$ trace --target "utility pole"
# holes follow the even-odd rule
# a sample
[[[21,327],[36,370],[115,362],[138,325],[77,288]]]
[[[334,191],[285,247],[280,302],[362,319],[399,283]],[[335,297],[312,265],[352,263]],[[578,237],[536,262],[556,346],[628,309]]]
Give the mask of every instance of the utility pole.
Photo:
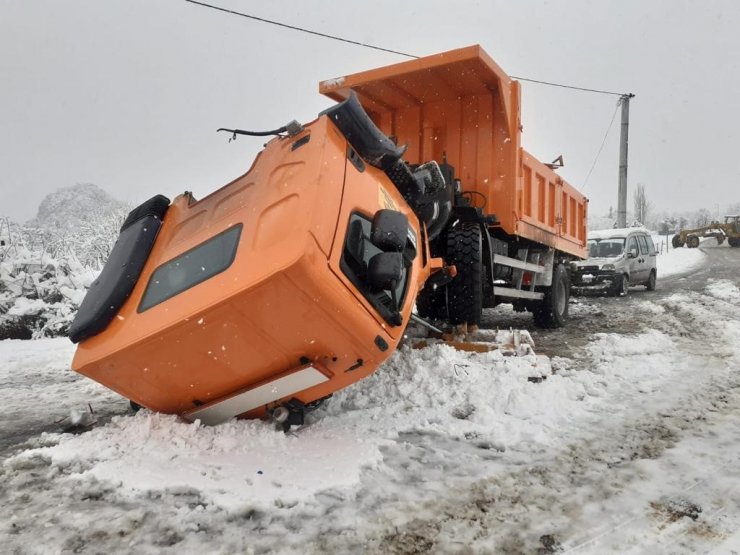
[[[627,205],[627,180],[628,158],[628,141],[629,119],[629,101],[636,95],[629,93],[621,96],[620,101],[622,109],[621,116],[620,150],[619,159],[619,181],[618,198],[617,227],[622,228],[626,227]]]

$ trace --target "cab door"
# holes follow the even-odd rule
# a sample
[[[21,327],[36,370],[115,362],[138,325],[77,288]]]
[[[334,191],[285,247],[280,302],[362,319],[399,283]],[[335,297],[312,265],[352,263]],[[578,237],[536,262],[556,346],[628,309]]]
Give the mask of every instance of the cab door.
[[[630,284],[640,283],[642,281],[640,276],[642,271],[641,264],[640,247],[639,247],[636,234],[628,237],[625,247],[629,262],[629,280]]]

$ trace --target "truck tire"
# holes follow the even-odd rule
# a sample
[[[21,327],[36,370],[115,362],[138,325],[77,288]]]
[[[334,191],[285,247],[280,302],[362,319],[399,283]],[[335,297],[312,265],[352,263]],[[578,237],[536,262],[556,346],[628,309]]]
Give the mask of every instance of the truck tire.
[[[466,323],[475,325],[479,324],[482,316],[483,296],[482,277],[483,273],[482,254],[482,237],[480,228],[474,224],[464,224],[455,228],[448,233],[447,242],[447,262],[456,266],[457,274],[447,286],[447,309],[449,322],[454,325]]]
[[[689,235],[686,240],[686,244],[688,248],[697,248],[699,245],[700,241],[698,236],[694,235]]]
[[[570,280],[566,269],[563,264],[558,264],[553,272],[552,285],[545,292],[544,298],[538,302],[533,311],[535,325],[541,328],[556,328],[561,327],[566,323],[568,316],[568,306],[570,294]]]
[[[673,248],[679,248],[684,246],[684,241],[682,241],[681,236],[677,234],[673,236],[672,240],[672,244]]]
[[[447,319],[446,292],[445,287],[440,287],[436,290],[432,290],[430,286],[425,286],[418,295],[416,301],[416,307],[419,316],[423,318],[439,319],[443,320]]]
[[[740,247],[740,237],[737,238],[733,237],[728,237],[728,242],[730,247]]]

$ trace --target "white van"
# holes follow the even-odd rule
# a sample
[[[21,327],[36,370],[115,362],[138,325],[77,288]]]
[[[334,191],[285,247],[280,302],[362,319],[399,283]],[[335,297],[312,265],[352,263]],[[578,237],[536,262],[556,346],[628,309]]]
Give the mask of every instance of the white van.
[[[649,292],[656,288],[657,270],[657,253],[650,232],[644,228],[624,228],[588,232],[589,259],[572,263],[571,270],[571,286],[574,293],[583,293],[589,291],[600,291],[610,295],[626,296],[629,291],[629,286],[644,285]]]

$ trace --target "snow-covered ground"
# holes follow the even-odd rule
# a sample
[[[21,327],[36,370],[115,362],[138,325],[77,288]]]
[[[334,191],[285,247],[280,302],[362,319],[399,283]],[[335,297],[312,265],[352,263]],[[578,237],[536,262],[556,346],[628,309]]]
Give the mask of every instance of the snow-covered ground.
[[[691,249],[684,247],[674,249],[670,244],[670,237],[666,240],[666,236],[652,235],[653,241],[659,252],[657,259],[657,269],[659,278],[672,276],[694,270],[706,263],[707,255],[700,249]],[[702,239],[702,244],[716,246],[716,240],[712,238]]]
[[[35,433],[0,465],[0,535],[10,553],[103,552],[409,553],[552,552],[605,553],[684,552],[738,549],[740,514],[740,295],[737,279],[711,279],[695,290],[675,289],[651,297],[581,301],[575,315],[588,315],[604,303],[617,303],[632,320],[628,330],[589,333],[585,346],[574,359],[540,357],[525,343],[517,357],[499,350],[483,354],[458,351],[440,344],[418,349],[403,347],[376,374],[341,392],[310,417],[309,425],[287,435],[265,422],[234,421],[212,428],[184,423],[174,417],[150,413],[126,414],[124,402],[102,387],[67,370],[74,348],[64,339],[0,342],[1,431],[79,422],[113,412],[119,414],[83,433]],[[700,249],[681,249],[660,256],[661,277],[708,263]],[[479,338],[507,342],[507,331],[482,330]]]

